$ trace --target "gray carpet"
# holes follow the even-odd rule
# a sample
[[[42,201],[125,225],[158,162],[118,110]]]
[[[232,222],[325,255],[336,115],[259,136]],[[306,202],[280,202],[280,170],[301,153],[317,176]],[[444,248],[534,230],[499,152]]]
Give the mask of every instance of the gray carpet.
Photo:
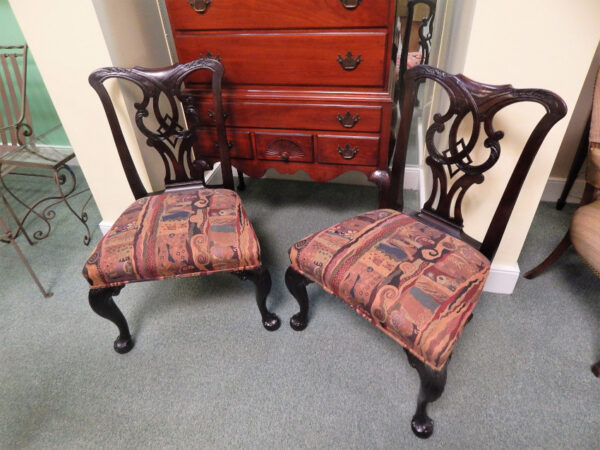
[[[20,237],[19,242],[45,285],[55,292],[51,299],[43,299],[8,245],[0,246],[1,289],[0,330],[4,345],[0,351],[0,448],[341,448],[600,448],[600,383],[588,368],[600,355],[600,303],[596,294],[600,282],[572,252],[535,281],[520,280],[513,296],[484,294],[453,355],[445,394],[429,408],[437,427],[430,441],[420,441],[411,433],[409,423],[414,410],[419,378],[399,346],[337,300],[311,285],[311,314],[308,329],[295,333],[287,322],[298,306],[283,286],[288,246],[306,234],[376,205],[376,192],[374,188],[271,180],[249,180],[243,201],[262,243],[264,261],[274,278],[269,307],[284,321],[280,330],[270,333],[262,329],[251,284],[227,275],[136,284],[126,287],[116,300],[128,320],[137,345],[128,355],[117,355],[111,348],[117,333],[115,326],[94,314],[88,306],[86,283],[79,272],[91,248],[82,246],[83,227],[58,206],[54,230],[49,238],[31,247]],[[573,206],[560,213],[549,204],[541,204],[520,261],[522,270],[536,265],[554,246],[565,231]],[[94,244],[100,239],[98,211],[91,205],[88,209]]]

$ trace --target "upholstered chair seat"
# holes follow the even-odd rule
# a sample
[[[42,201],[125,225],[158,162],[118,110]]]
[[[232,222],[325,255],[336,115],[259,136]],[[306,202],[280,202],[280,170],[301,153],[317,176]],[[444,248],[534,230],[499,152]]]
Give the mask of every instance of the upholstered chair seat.
[[[416,52],[409,52],[407,56],[407,69],[409,69],[421,64],[422,56],[422,52],[418,51]]]
[[[127,208],[95,248],[84,267],[83,272],[92,289],[120,286],[132,282],[201,275],[212,273],[251,270],[261,266],[259,243],[236,192],[226,189],[203,189],[198,187],[172,191],[139,199]]]
[[[295,270],[346,302],[352,308],[398,342],[420,360],[438,370],[444,367],[481,294],[490,266],[488,259],[466,243],[395,210],[381,209],[358,215],[309,236],[295,244],[290,251],[291,265]]]
[[[591,269],[600,277],[600,241],[598,238],[598,226],[600,223],[600,199],[579,208],[575,212],[572,218],[570,230],[570,236],[571,242],[577,252]]]

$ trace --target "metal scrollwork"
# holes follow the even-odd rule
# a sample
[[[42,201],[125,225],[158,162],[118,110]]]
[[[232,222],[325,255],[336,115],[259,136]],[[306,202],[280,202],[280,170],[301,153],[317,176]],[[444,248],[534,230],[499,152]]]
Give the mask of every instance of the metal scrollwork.
[[[213,0],[188,0],[189,5],[192,7],[195,12],[202,14],[206,13],[206,12],[212,1]]]
[[[355,9],[360,5],[361,1],[362,0],[340,0],[342,4],[346,9],[351,9],[349,10]]]
[[[359,152],[359,148],[357,147],[352,148],[351,144],[346,144],[344,148],[338,146],[337,150],[340,155],[341,155],[343,159],[350,160],[354,158],[357,154]]]
[[[338,121],[343,127],[348,128],[353,128],[356,123],[360,120],[360,117],[357,113],[354,117],[349,111],[344,115],[338,113],[336,117]]]
[[[361,55],[357,55],[356,57],[353,57],[352,52],[348,51],[345,58],[338,54],[337,60],[340,65],[344,70],[349,71],[355,70],[359,65],[361,63],[362,59]]]

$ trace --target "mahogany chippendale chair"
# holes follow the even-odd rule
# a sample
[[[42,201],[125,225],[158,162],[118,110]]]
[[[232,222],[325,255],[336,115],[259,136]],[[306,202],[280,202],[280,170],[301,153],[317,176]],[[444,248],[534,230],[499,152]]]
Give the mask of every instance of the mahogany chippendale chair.
[[[264,327],[268,330],[277,330],[280,319],[266,308],[266,299],[271,287],[269,271],[262,265],[259,243],[239,197],[233,190],[233,180],[221,98],[221,84],[224,68],[216,59],[204,58],[162,69],[132,68],[103,68],[92,73],[89,78],[90,84],[97,92],[104,107],[126,176],[136,201],[125,210],[92,252],[82,272],[90,284],[89,303],[96,313],[114,323],[119,328],[119,335],[113,346],[118,353],[127,353],[134,345],[126,320],[112,299],[127,284],[133,282],[204,275],[220,272],[228,272],[242,279],[250,279],[256,286],[256,298]],[[149,146],[158,152],[165,168],[165,191],[148,194],[141,181],[129,152],[113,103],[103,83],[110,78],[125,80],[137,86],[141,92],[140,100],[134,103],[136,124]],[[194,147],[202,121],[216,133],[214,144],[219,148],[223,185],[208,186],[204,179],[205,162],[196,158]],[[211,74],[213,107],[210,117],[200,117],[189,94],[182,87],[187,76],[199,71]],[[180,107],[184,111],[187,127],[183,123]]]
[[[286,286],[301,306],[290,322],[293,329],[302,331],[308,324],[308,301],[306,285],[313,282],[345,302],[357,312],[405,348],[411,366],[417,370],[421,382],[416,411],[411,424],[413,432],[423,439],[433,433],[433,422],[427,414],[427,404],[439,398],[445,387],[447,368],[453,349],[481,294],[493,259],[528,171],[547,133],[566,113],[566,106],[560,97],[549,91],[538,89],[516,89],[509,85],[486,85],[424,65],[406,71],[405,92],[386,203],[402,211],[401,187],[414,102],[419,84],[430,79],[441,92],[446,92],[449,107],[433,116],[433,122],[426,131],[427,164],[431,169],[433,180],[430,196],[420,212],[405,214],[395,209],[381,209],[363,213],[308,236],[294,244],[290,250],[291,265],[286,272]],[[484,173],[499,160],[504,131],[496,129],[493,122],[497,112],[517,102],[533,102],[542,106],[545,112],[524,145],[483,240],[479,242],[464,233],[461,206],[465,193],[472,185],[484,182]],[[459,128],[463,123],[468,129]]]

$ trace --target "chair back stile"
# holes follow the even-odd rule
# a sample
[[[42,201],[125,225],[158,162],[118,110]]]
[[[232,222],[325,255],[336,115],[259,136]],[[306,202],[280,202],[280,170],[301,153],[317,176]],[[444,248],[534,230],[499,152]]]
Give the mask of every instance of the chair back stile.
[[[96,70],[89,77],[90,85],[96,90],[104,107],[123,168],[134,197],[138,199],[148,195],[133,162],[113,103],[104,83],[107,79],[113,78],[126,80],[136,85],[141,89],[143,96],[141,101],[134,103],[135,113],[135,122],[138,129],[146,138],[147,145],[155,149],[161,157],[165,170],[164,184],[167,190],[198,184],[207,187],[224,187],[233,190],[233,179],[221,97],[221,83],[224,70],[222,64],[217,60],[205,58],[165,69],[148,69],[140,67],[125,69],[110,67]],[[212,72],[211,88],[213,100],[214,114],[213,118],[217,133],[217,145],[219,149],[223,184],[218,186],[207,186],[204,177],[204,170],[209,166],[205,161],[198,159],[193,147],[197,140],[197,131],[202,122],[190,92],[185,90],[183,83],[191,73],[204,70]],[[180,102],[188,127],[184,127],[178,103]],[[157,125],[149,126],[147,119],[150,115],[156,120]],[[163,97],[169,103],[166,109]]]
[[[6,151],[23,145],[32,134],[31,117],[26,97],[27,71],[27,45],[19,46],[0,46],[0,112],[0,146]]]
[[[433,122],[424,134],[427,153],[426,164],[431,168],[433,179],[432,192],[418,215],[420,220],[441,226],[445,231],[469,242],[476,242],[463,233],[462,201],[467,190],[473,185],[484,182],[484,173],[496,164],[501,152],[500,140],[505,136],[503,131],[494,129],[493,120],[498,112],[509,105],[520,102],[535,102],[544,107],[545,113],[535,127],[527,140],[514,168],[482,242],[476,248],[491,260],[496,252],[529,169],[543,141],[553,125],[565,115],[567,110],[564,101],[554,93],[540,89],[516,89],[509,85],[489,85],[476,82],[462,75],[454,76],[432,67],[421,65],[407,71],[404,78],[406,94],[402,104],[401,122],[392,164],[389,204],[403,206],[400,194],[413,109],[418,86],[428,79],[432,80],[449,95],[449,108],[444,114],[433,114]],[[487,150],[487,156],[482,163],[474,163],[481,131],[485,133],[483,145]],[[458,129],[468,117],[472,118],[472,127],[468,142],[458,136]],[[441,136],[447,129],[447,137],[442,140],[445,148],[438,148],[434,142],[437,135]]]

